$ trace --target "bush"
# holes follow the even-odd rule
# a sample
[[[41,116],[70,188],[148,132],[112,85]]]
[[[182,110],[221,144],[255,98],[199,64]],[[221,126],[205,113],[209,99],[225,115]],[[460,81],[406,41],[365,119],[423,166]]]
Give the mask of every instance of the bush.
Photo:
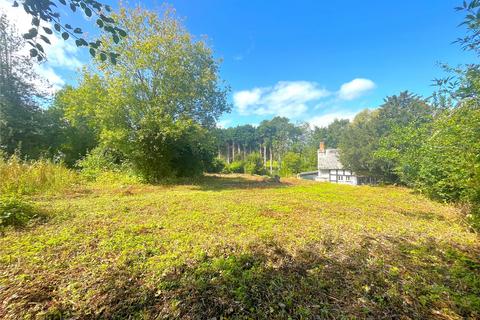
[[[15,155],[5,160],[0,157],[0,193],[5,194],[30,194],[46,192],[57,192],[62,190],[77,183],[79,179],[78,174],[61,164],[51,162],[43,159],[30,162],[23,161]]]
[[[448,110],[437,118],[432,126],[434,132],[427,140],[417,160],[419,164],[419,170],[417,180],[417,186],[425,193],[431,197],[445,201],[468,203],[473,207],[473,213],[477,212],[477,208],[480,204],[480,159],[479,155],[480,145],[480,109],[477,104],[465,102],[453,110]]]
[[[222,173],[227,165],[225,161],[221,158],[217,157],[212,160],[211,163],[207,164],[206,167],[206,171],[209,173]]]
[[[86,177],[89,180],[96,180],[100,176],[107,172],[120,172],[131,171],[130,166],[123,161],[123,157],[117,152],[111,149],[107,148],[97,147],[89,152],[85,157],[77,162],[76,166],[80,168],[82,175]]]
[[[32,206],[18,196],[11,195],[9,196],[4,196],[0,197],[0,227],[13,226],[21,226],[25,225],[28,221],[36,216]]]
[[[238,161],[234,161],[228,165],[227,166],[225,172],[226,173],[244,173],[245,171],[244,166],[244,162],[240,160],[236,160]]]
[[[291,152],[287,152],[284,156],[280,173],[281,176],[291,176],[291,175],[299,173],[301,171],[302,163],[301,157],[297,153]]]
[[[201,176],[215,156],[215,152],[214,147],[211,143],[211,137],[209,131],[191,121],[177,121],[175,122],[166,124],[164,128],[160,127],[146,128],[142,131],[142,138],[133,147],[127,146],[133,151],[125,151],[128,158],[134,166],[135,170],[146,180],[150,182],[163,182],[166,178],[185,177],[194,177]],[[127,148],[123,145],[123,149]]]
[[[255,152],[248,155],[245,165],[245,172],[251,174],[256,174],[261,175],[265,174],[265,170],[263,164],[261,155],[259,153]]]

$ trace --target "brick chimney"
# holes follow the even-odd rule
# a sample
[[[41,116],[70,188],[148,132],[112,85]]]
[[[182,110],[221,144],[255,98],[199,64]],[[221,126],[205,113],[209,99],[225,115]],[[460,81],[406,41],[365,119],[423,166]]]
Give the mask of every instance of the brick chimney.
[[[319,149],[319,153],[321,153],[325,154],[325,144],[323,140],[321,142],[320,140]]]

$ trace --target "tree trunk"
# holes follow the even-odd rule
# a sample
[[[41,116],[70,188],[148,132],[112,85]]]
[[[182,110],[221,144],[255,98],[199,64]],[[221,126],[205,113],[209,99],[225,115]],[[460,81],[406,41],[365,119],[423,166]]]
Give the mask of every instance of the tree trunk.
[[[272,176],[273,172],[273,160],[272,149],[270,146],[269,150],[270,154],[270,173]]]
[[[233,140],[232,145],[232,160],[234,163],[235,159],[235,143]]]
[[[266,169],[267,165],[267,151],[266,146],[264,143],[263,150],[264,166]]]
[[[229,149],[230,146],[228,142],[226,145],[226,153],[227,163],[230,164],[230,149],[229,151],[230,147]]]

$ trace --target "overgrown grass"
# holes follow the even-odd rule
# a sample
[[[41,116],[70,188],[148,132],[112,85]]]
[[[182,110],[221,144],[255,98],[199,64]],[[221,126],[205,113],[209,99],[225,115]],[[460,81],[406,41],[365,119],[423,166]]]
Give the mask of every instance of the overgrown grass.
[[[0,233],[3,228],[10,226],[19,227],[26,225],[32,218],[38,217],[38,215],[33,207],[21,197],[13,195],[0,196]]]
[[[24,195],[44,193],[53,193],[61,191],[79,182],[80,176],[73,171],[68,169],[62,165],[53,163],[48,160],[38,160],[30,162],[21,161],[17,156],[13,156],[5,160],[0,156],[0,194],[9,194]]]
[[[459,319],[480,317],[480,248],[477,235],[469,231],[462,221],[462,215],[456,208],[433,202],[407,189],[394,187],[357,187],[286,179],[280,184],[246,176],[209,176],[202,179],[177,185],[96,185],[54,196],[36,196],[35,205],[52,213],[49,222],[24,230],[8,230],[0,240],[0,319],[34,318],[69,318],[82,319],[105,318],[156,319],[165,318],[202,319],[215,318],[289,319],[348,318]]]

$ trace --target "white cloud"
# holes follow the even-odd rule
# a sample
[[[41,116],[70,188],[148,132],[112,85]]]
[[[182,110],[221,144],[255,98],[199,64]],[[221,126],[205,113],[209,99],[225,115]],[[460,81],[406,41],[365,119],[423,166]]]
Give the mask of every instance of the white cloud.
[[[55,91],[61,88],[66,83],[59,74],[59,69],[75,70],[83,66],[76,56],[78,49],[72,41],[65,41],[59,37],[56,33],[48,36],[51,44],[42,44],[45,50],[47,61],[35,67],[38,73],[46,79],[52,86],[41,86],[44,87],[49,87],[54,89]],[[31,27],[31,21],[32,17],[25,12],[21,7],[12,8],[12,2],[7,0],[0,0],[0,13],[5,13],[10,23],[14,24],[20,35],[27,32]],[[29,55],[30,46],[26,44],[20,53],[22,54]],[[50,27],[53,31],[53,25],[42,21],[42,25]]]
[[[315,126],[320,127],[326,127],[336,119],[347,119],[351,120],[355,117],[356,113],[355,112],[351,112],[347,111],[349,112],[335,112],[329,113],[322,115],[313,117],[307,122],[313,127]]]
[[[53,68],[49,67],[44,64],[41,65],[37,65],[36,64],[35,69],[37,73],[38,74],[45,79],[48,79],[48,84],[41,87],[47,92],[47,93],[52,94],[59,90],[65,85],[65,81],[55,72]]]
[[[352,100],[359,97],[365,93],[375,88],[376,87],[375,83],[371,80],[362,78],[356,78],[349,82],[342,84],[338,93],[338,97],[343,100]]]
[[[218,121],[217,122],[217,127],[220,128],[227,128],[232,125],[232,120],[230,119],[226,119]]]
[[[258,88],[236,92],[233,97],[234,104],[240,114],[245,115],[253,114],[258,115],[271,115],[286,116],[292,118],[302,115],[308,110],[307,103],[311,102],[330,95],[328,91],[317,84],[313,82],[303,81],[280,81],[274,87]]]

